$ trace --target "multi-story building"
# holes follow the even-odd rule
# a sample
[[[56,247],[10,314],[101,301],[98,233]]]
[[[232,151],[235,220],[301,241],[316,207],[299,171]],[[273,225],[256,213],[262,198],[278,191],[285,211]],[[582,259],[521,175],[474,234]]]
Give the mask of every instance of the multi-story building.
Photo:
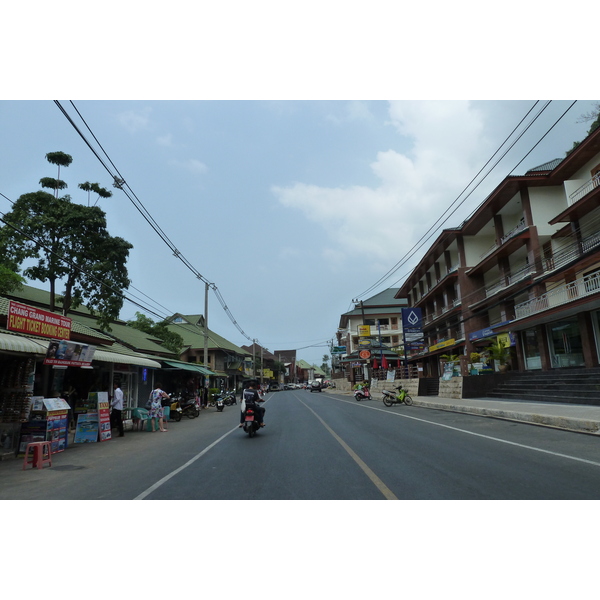
[[[511,366],[513,370],[526,371],[559,369],[569,367],[598,367],[600,352],[600,131],[599,127],[564,158],[554,160],[528,171],[523,176],[508,176],[460,227],[443,231],[395,295],[397,299],[405,298],[409,306],[422,308],[425,349],[409,360],[422,364],[425,376],[440,377],[440,354],[469,355],[500,335],[513,346]]]
[[[401,308],[406,307],[407,303],[406,299],[395,299],[396,294],[400,288],[390,288],[366,300],[358,302],[352,310],[341,315],[338,330],[338,344],[346,347],[346,353],[350,354],[358,350],[360,337],[359,326],[370,326],[370,336],[377,339],[387,346],[397,348],[402,345],[402,327]]]

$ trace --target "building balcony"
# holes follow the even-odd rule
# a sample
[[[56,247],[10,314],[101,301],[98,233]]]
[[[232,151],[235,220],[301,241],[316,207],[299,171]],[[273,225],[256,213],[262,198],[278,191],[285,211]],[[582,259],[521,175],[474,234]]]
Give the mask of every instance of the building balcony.
[[[555,307],[567,304],[576,300],[596,294],[600,292],[600,272],[592,274],[573,282],[559,286],[546,293],[515,306],[515,319],[521,319],[544,311]]]
[[[569,195],[569,206],[573,205],[579,200],[585,196],[594,189],[600,186],[600,172],[595,175],[581,186],[576,191]]]

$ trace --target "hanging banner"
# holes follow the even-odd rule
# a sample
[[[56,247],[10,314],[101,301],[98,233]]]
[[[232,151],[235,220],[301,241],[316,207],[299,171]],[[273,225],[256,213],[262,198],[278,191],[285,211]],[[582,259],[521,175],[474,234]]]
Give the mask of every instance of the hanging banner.
[[[70,339],[72,320],[69,318],[16,302],[10,300],[7,322],[7,329],[12,331],[52,338],[66,339]]]
[[[64,340],[54,340],[50,342],[44,362],[45,365],[58,365],[78,367],[90,366],[97,347]]]

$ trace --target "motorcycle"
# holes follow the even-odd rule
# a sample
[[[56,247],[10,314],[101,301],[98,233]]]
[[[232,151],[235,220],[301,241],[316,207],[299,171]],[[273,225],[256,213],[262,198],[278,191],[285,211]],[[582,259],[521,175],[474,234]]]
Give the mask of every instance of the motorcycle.
[[[356,390],[354,393],[355,400],[359,401],[364,400],[371,399],[371,396],[372,397],[370,392],[369,387],[365,386]]]
[[[254,410],[251,405],[245,410],[244,415],[243,429],[245,433],[248,433],[249,437],[253,437],[260,428],[260,424]]]
[[[226,391],[224,397],[224,402],[226,406],[230,406],[238,403],[237,402],[234,392],[230,391]]]
[[[218,412],[222,412],[224,408],[225,404],[225,402],[224,398],[220,395],[215,397],[215,404]]]
[[[400,386],[395,388],[399,392],[396,394],[387,390],[383,390],[382,401],[385,406],[390,407],[395,404],[401,404],[403,403],[410,407],[414,403],[410,395],[408,395],[408,390],[404,389]]]
[[[200,412],[195,398],[190,398],[186,399],[182,399],[180,403],[182,414],[191,419],[199,416]]]
[[[170,419],[177,422],[181,421],[182,415],[182,410],[180,402],[180,398],[173,394],[171,397],[172,401],[170,405]]]

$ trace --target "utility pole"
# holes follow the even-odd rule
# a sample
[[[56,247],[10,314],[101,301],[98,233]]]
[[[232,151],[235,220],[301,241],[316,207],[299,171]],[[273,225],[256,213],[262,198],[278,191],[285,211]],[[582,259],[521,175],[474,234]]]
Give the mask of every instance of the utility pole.
[[[263,380],[264,371],[263,352],[263,348],[261,345],[261,361],[260,380],[261,388],[262,390]]]
[[[204,351],[203,355],[204,359],[204,363],[208,368],[208,296],[209,284],[205,282],[205,296],[204,319]]]

